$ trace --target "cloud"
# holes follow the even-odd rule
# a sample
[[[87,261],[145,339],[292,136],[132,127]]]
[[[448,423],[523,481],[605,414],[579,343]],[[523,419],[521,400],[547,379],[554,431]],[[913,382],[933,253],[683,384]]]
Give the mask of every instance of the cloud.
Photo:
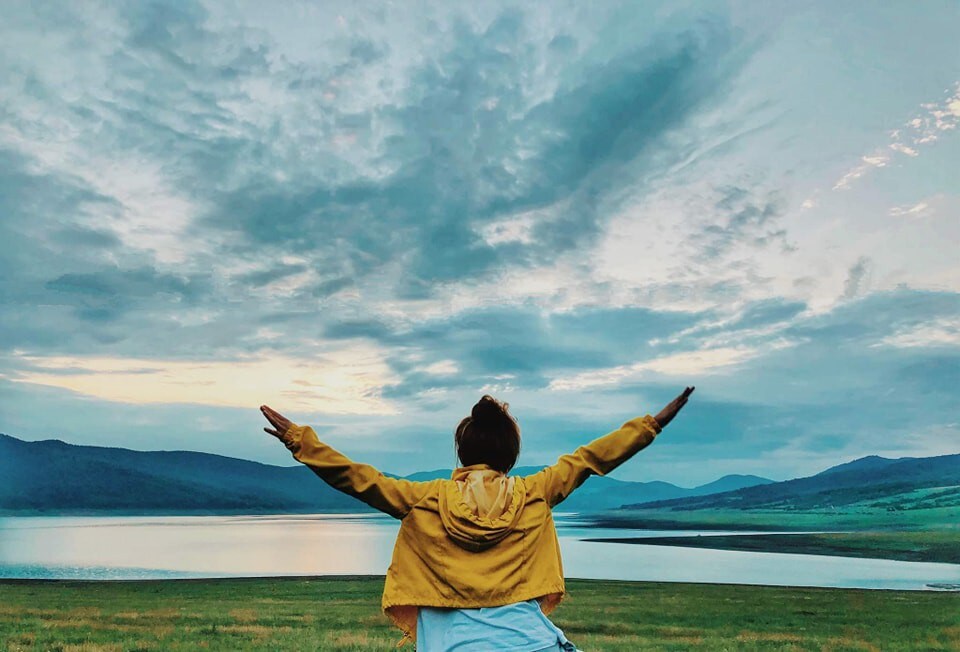
[[[169,297],[170,301],[192,303],[209,292],[208,278],[201,276],[183,277],[168,273],[161,273],[152,267],[147,266],[136,269],[109,269],[88,273],[72,273],[62,274],[46,282],[47,297],[51,301],[61,300],[78,308],[78,314],[82,320],[91,312],[102,314],[104,318],[114,318],[118,312],[132,307],[139,300],[154,297]]]
[[[721,14],[707,12],[699,24],[670,19],[653,30],[643,14],[625,10],[595,15],[599,25],[619,38],[617,49],[589,29],[573,37],[563,20],[546,32],[531,27],[539,17],[514,9],[492,11],[481,21],[457,11],[439,13],[435,47],[429,59],[409,57],[408,31],[383,32],[381,40],[351,34],[323,35],[325,48],[309,52],[271,30],[272,18],[255,24],[197,4],[104,6],[58,26],[90,47],[69,68],[79,77],[58,102],[53,102],[68,53],[60,41],[42,58],[17,64],[37,82],[23,89],[4,143],[22,156],[37,179],[69,181],[103,200],[89,206],[85,227],[112,247],[110,268],[78,263],[72,251],[47,278],[33,280],[32,302],[45,291],[51,304],[72,307],[78,338],[125,345],[132,354],[144,339],[170,352],[176,345],[164,322],[189,326],[195,347],[215,347],[227,355],[257,346],[296,347],[287,339],[261,336],[265,313],[295,315],[280,304],[304,305],[329,298],[331,314],[351,313],[358,322],[399,311],[402,323],[431,301],[442,315],[471,308],[470,298],[458,305],[447,297],[508,275],[521,278],[581,249],[600,236],[619,189],[669,154],[663,138],[720,93],[746,57]],[[110,280],[110,296],[77,292],[77,283],[133,276],[148,267],[161,279],[174,274],[206,293],[175,304],[172,293]],[[489,225],[508,223],[535,214],[517,233],[490,237]],[[16,18],[19,29],[37,31],[47,18],[24,10]],[[652,36],[643,43],[620,39],[624,19]],[[127,320],[113,332],[87,327],[122,319]],[[293,329],[310,318],[305,311],[286,320]],[[37,106],[44,106],[43,123],[33,122]]]
[[[861,157],[861,163],[853,168],[834,184],[833,190],[844,190],[850,188],[852,183],[856,180],[862,177],[874,168],[885,167],[890,161],[891,157],[882,151],[878,151]]]
[[[872,347],[889,346],[905,348],[920,347],[924,348],[942,346],[960,346],[960,318],[943,318],[927,323],[903,328],[871,345]]]
[[[531,102],[519,81],[542,65],[557,67],[556,54],[526,43],[539,40],[521,11],[505,11],[482,28],[463,21],[451,21],[449,35],[429,61],[408,71],[408,85],[371,113],[343,115],[333,106],[327,114],[338,123],[349,119],[358,151],[376,155],[377,165],[391,172],[373,177],[358,169],[287,184],[246,183],[216,201],[221,208],[201,220],[206,227],[238,229],[251,241],[278,246],[289,241],[316,258],[339,261],[339,267],[357,281],[389,273],[395,277],[397,297],[423,298],[436,284],[476,278],[503,267],[542,265],[586,243],[600,231],[604,198],[624,182],[625,167],[641,172],[664,132],[677,126],[713,94],[722,91],[724,78],[734,72],[737,64],[718,65],[731,44],[721,24],[668,35],[653,45],[614,55],[586,52],[580,65],[561,78],[552,96]],[[403,274],[392,274],[395,262]]]
[[[890,208],[889,215],[897,217],[918,218],[927,215],[930,205],[926,202],[920,202],[913,205],[897,206]]]
[[[870,278],[871,262],[868,257],[860,257],[850,269],[844,286],[843,299],[850,299],[863,294],[868,290]]]
[[[701,255],[712,258],[726,254],[735,245],[751,244],[763,247],[773,242],[779,242],[783,251],[789,251],[791,247],[786,241],[784,228],[775,228],[775,220],[782,212],[775,197],[758,200],[746,189],[738,187],[727,187],[719,190],[721,197],[717,203],[716,210],[710,213],[723,219],[722,223],[705,225],[694,241],[701,240],[699,247]]]
[[[352,343],[350,347],[326,352],[322,358],[298,359],[277,356],[230,360],[206,361],[88,357],[46,357],[19,355],[12,361],[18,368],[10,378],[15,382],[62,388],[84,395],[115,402],[143,405],[157,403],[195,404],[219,407],[251,408],[264,403],[283,405],[295,410],[331,414],[396,414],[396,408],[380,397],[384,387],[396,382],[379,353],[368,344]]]
[[[938,140],[944,132],[954,130],[960,119],[960,80],[953,84],[953,89],[946,92],[947,97],[940,102],[921,104],[922,113],[910,119],[899,128],[892,130],[889,134],[891,142],[885,148],[912,158],[919,156],[920,149]],[[848,190],[852,184],[873,169],[886,167],[895,156],[884,149],[877,149],[873,153],[861,157],[861,163],[850,170],[834,184],[833,190]]]
[[[702,377],[725,371],[745,360],[759,355],[759,351],[744,349],[722,348],[721,349],[701,350],[670,355],[655,359],[598,371],[592,371],[565,378],[554,378],[547,389],[561,391],[578,391],[601,385],[611,385],[644,379],[644,372],[651,372],[650,376]]]

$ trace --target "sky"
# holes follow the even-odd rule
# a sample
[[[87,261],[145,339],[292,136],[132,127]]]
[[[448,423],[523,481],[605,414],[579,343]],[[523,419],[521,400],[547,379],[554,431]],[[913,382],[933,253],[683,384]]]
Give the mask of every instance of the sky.
[[[179,2],[6,3],[0,37],[0,431],[24,439],[153,450],[196,450],[288,466],[297,462],[263,427],[259,404],[269,405],[352,458],[395,474],[454,467],[453,428],[484,392],[508,402],[523,431],[520,465],[547,464],[639,415],[654,414],[690,384],[697,388],[684,409],[651,446],[613,472],[612,477],[693,486],[733,472],[787,480],[865,455],[926,456],[960,452],[960,3],[925,0],[917,3],[608,2]]]

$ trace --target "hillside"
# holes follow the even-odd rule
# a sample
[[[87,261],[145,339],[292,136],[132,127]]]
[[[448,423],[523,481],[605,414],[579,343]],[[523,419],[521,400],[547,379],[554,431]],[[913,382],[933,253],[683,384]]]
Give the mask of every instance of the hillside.
[[[46,512],[65,513],[95,512],[134,513],[177,513],[363,511],[368,509],[364,504],[329,487],[304,466],[281,467],[206,453],[183,451],[136,451],[120,448],[72,445],[58,440],[28,442],[0,433],[0,513]]]
[[[304,465],[282,467],[206,453],[183,451],[137,451],[121,448],[73,445],[55,439],[31,442],[0,434],[0,514],[47,513],[290,513],[372,511],[362,503],[329,487]],[[666,512],[775,510],[797,512],[861,505],[889,511],[960,506],[960,454],[934,457],[893,459],[871,456],[841,464],[809,477],[777,482],[754,476],[729,476],[691,489],[664,482],[630,482],[594,475],[558,507],[558,511],[588,514],[650,510]],[[412,481],[451,476],[449,468],[408,475]],[[543,467],[515,468],[515,475],[529,475]]]
[[[248,512],[257,513],[371,511],[366,505],[329,487],[304,465],[281,467],[207,453],[183,451],[136,451],[122,448],[74,445],[56,439],[30,442],[0,433],[0,513],[195,513],[202,514]],[[756,476],[727,476],[710,484],[688,489],[664,482],[628,482],[594,475],[562,505],[562,511],[589,513],[618,507],[624,503],[702,495],[718,487],[729,488],[773,482]],[[450,468],[411,474],[408,479],[419,481],[450,477]],[[526,475],[537,472],[543,467],[518,467],[513,474]]]
[[[624,504],[623,509],[684,511],[709,509],[738,510],[774,509],[781,510],[821,510],[858,505],[870,508],[884,508],[890,511],[952,507],[960,506],[960,454],[922,458],[889,459],[875,456],[866,457],[833,467],[812,476],[702,496]]]
[[[683,497],[699,496],[720,491],[725,491],[774,482],[775,481],[752,475],[728,475],[710,483],[692,488],[686,488],[662,481],[640,482],[624,481],[608,477],[592,476],[557,508],[561,512],[591,512],[618,508],[625,503],[662,500]],[[412,480],[426,480],[451,477],[452,469],[438,469],[438,470],[416,473],[406,477]],[[511,474],[521,476],[531,475],[541,470],[543,466],[523,466],[512,469]]]

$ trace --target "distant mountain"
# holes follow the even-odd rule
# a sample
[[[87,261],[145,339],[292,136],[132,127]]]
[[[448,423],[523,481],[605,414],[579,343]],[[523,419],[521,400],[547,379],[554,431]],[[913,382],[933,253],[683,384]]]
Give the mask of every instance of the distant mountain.
[[[721,487],[721,490],[775,482],[758,476],[728,475],[710,483],[692,488],[686,488],[662,481],[638,482],[624,481],[602,476],[590,476],[583,485],[559,505],[558,511],[585,512],[614,509],[628,503],[704,495],[716,490],[712,487]]]
[[[305,465],[282,467],[206,453],[183,451],[135,451],[121,448],[73,445],[57,440],[29,442],[0,433],[0,513],[290,513],[372,511],[366,505],[326,485]],[[587,513],[620,508],[651,508],[675,510],[776,508],[793,510],[825,508],[861,503],[897,509],[916,507],[960,505],[960,454],[935,457],[892,459],[870,456],[832,467],[811,477],[778,482],[755,476],[731,475],[695,488],[684,488],[665,482],[629,482],[593,475],[558,508],[563,511]],[[424,480],[450,477],[450,468],[411,474],[407,479]],[[518,467],[513,473],[528,476],[543,467]]]
[[[0,434],[0,512],[39,512],[192,513],[252,512],[258,513],[336,511],[367,511],[366,505],[326,485],[307,466],[281,467],[206,453],[183,451],[135,451],[121,448],[73,445],[55,439],[31,442]]]
[[[697,497],[652,501],[624,505],[624,509],[667,509],[677,511],[704,509],[774,509],[789,510],[826,509],[857,504],[898,510],[931,507],[960,507],[960,454],[931,457],[892,459],[870,456],[833,467],[812,476]]]
[[[30,442],[0,433],[0,513],[241,513],[290,513],[372,511],[365,504],[326,485],[305,465],[282,467],[206,453],[183,451],[136,451],[123,448],[75,445],[54,439]],[[689,489],[664,482],[629,482],[593,475],[561,505],[562,511],[589,512],[615,508],[626,503],[701,495],[712,491],[774,482],[757,476],[727,476],[706,485]],[[409,474],[406,479],[420,481],[451,477],[451,468]],[[540,465],[514,468],[514,475],[528,475],[543,469]]]
[[[451,477],[452,470],[448,469],[441,469],[437,470],[420,472],[405,476],[406,479],[414,481],[428,481],[436,479],[447,478]]]
[[[776,481],[753,475],[730,474],[722,477],[716,481],[693,488],[689,490],[689,496],[696,496],[736,490],[743,488],[774,483]]]
[[[881,457],[876,455],[872,455],[860,458],[849,462],[831,467],[817,474],[821,476],[832,473],[852,471],[860,471],[879,470],[893,463],[916,459],[911,457],[898,458],[894,459]]]
[[[685,488],[663,481],[640,482],[624,481],[602,476],[595,475],[590,477],[557,508],[561,512],[591,512],[618,508],[626,503],[669,499],[681,497],[698,496],[718,491],[723,491],[773,482],[775,481],[751,475],[729,475],[707,484],[692,488]],[[408,479],[423,480],[451,477],[452,469],[441,469],[410,475]],[[523,466],[512,469],[511,474],[519,476],[531,475],[543,469],[543,466]]]

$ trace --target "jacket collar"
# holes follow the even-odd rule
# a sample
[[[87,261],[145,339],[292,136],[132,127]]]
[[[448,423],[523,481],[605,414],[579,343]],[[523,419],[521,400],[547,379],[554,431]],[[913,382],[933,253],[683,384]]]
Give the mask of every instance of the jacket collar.
[[[455,480],[460,479],[474,471],[493,471],[498,474],[501,472],[494,470],[490,465],[483,463],[459,467],[451,472],[451,479]]]

